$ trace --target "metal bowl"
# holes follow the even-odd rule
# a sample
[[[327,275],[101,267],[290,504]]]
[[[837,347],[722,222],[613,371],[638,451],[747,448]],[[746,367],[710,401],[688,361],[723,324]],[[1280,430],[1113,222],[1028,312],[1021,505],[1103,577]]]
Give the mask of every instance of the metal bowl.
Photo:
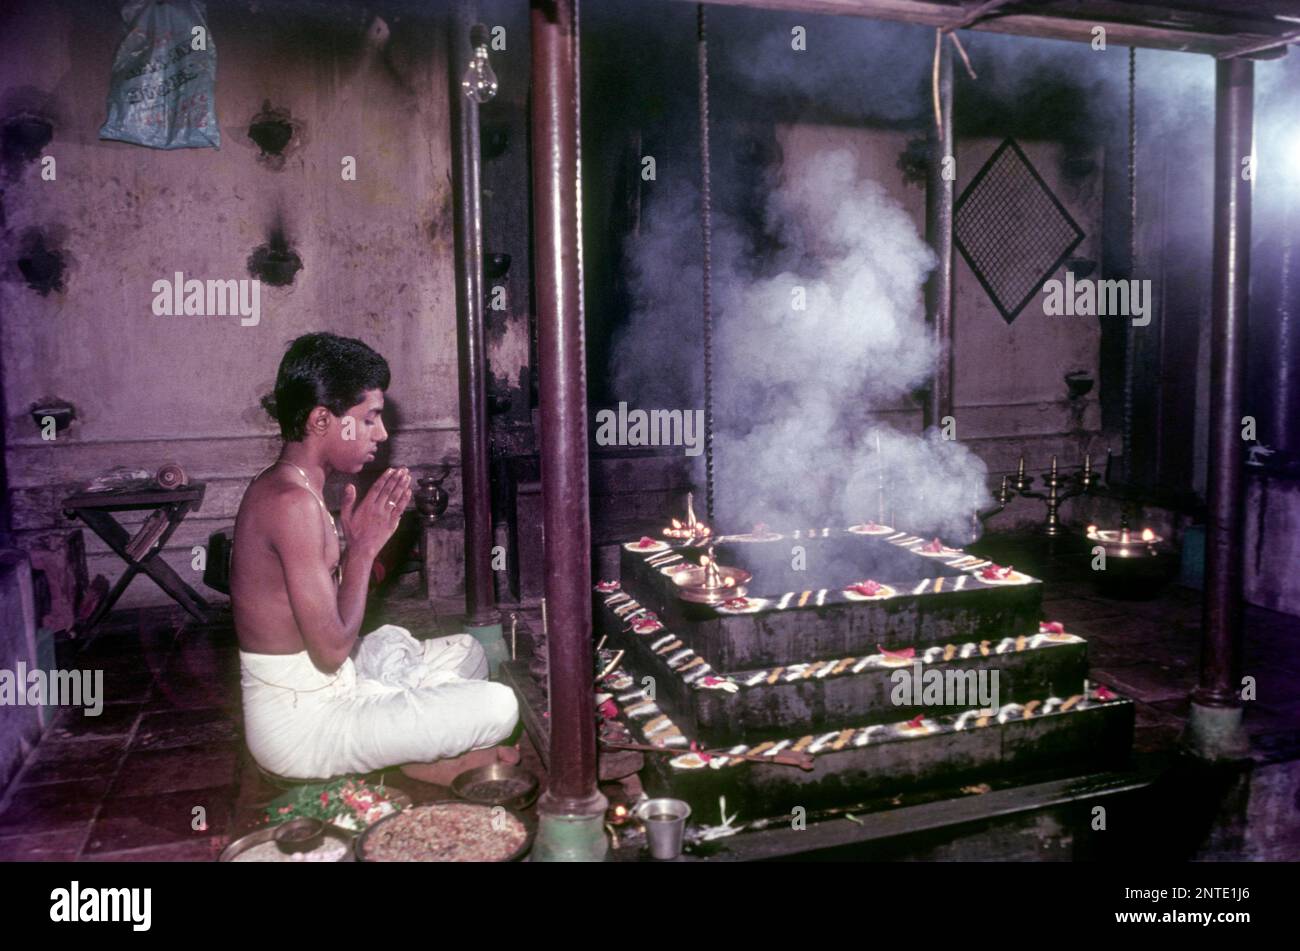
[[[229,843],[218,858],[218,862],[231,862],[239,855],[251,848],[261,844],[275,841],[276,834],[280,826],[259,829]],[[350,843],[353,837],[344,830],[324,823],[323,837],[336,838],[345,843]],[[352,849],[348,849],[335,861],[342,862],[354,861]]]
[[[1177,572],[1177,556],[1159,535],[1149,540],[1143,540],[1138,532],[1131,532],[1128,540],[1121,540],[1120,531],[1096,530],[1086,533],[1086,546],[1081,561],[1091,565],[1096,547],[1101,547],[1106,554],[1105,569],[1090,572],[1094,585],[1107,597],[1129,600],[1146,600],[1156,597]]]
[[[273,839],[282,852],[293,853],[311,851],[320,845],[325,836],[325,824],[322,820],[306,817],[299,817],[275,826],[273,832]]]
[[[1164,539],[1153,533],[1151,539],[1144,539],[1139,531],[1130,531],[1126,537],[1121,530],[1104,530],[1090,526],[1085,535],[1090,555],[1094,547],[1099,546],[1103,547],[1108,558],[1123,559],[1141,559],[1158,557],[1165,552]]]
[[[485,808],[502,808],[521,823],[525,831],[524,840],[516,851],[501,861],[514,862],[523,858],[531,848],[536,831],[535,823],[531,822],[512,808],[498,806],[490,807],[477,803],[470,803],[460,800],[443,800],[432,803],[424,803],[420,805],[452,805]],[[356,861],[364,863],[378,861],[366,857],[367,844],[375,830],[387,823],[397,819],[405,813],[399,813],[384,818],[373,824],[362,833],[356,837],[353,848]]]
[[[502,763],[495,763],[490,765],[469,770],[456,776],[451,785],[452,793],[468,801],[490,806],[501,805],[510,809],[521,810],[528,808],[537,798],[539,787],[538,777],[519,766]]]

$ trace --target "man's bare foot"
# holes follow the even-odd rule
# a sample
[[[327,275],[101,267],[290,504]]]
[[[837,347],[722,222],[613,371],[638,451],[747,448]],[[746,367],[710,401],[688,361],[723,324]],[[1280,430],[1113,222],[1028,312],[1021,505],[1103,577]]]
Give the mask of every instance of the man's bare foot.
[[[443,759],[428,763],[416,763],[406,764],[399,767],[404,775],[422,782],[449,787],[457,775],[468,770],[492,764],[497,761],[496,748],[488,748],[469,752],[457,757]]]
[[[511,746],[500,746],[496,747],[498,759],[502,763],[510,765],[517,765],[521,760],[521,752],[518,744]]]

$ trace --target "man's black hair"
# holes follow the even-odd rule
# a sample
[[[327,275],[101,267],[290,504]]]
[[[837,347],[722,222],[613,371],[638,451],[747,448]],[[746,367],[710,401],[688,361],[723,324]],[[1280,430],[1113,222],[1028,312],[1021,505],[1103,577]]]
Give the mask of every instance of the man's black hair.
[[[385,359],[362,341],[325,332],[302,335],[292,341],[280,364],[273,394],[264,397],[260,403],[278,424],[284,441],[299,441],[305,438],[306,419],[316,406],[324,406],[336,416],[341,416],[362,401],[366,391],[374,389],[387,390],[390,380],[390,369]]]

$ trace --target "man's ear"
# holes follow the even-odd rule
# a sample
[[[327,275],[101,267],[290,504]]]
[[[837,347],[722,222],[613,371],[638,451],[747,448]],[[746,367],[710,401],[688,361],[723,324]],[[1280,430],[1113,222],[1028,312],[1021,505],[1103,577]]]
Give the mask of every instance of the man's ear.
[[[310,413],[307,420],[306,428],[308,432],[323,437],[329,433],[332,413],[325,406],[317,406]]]

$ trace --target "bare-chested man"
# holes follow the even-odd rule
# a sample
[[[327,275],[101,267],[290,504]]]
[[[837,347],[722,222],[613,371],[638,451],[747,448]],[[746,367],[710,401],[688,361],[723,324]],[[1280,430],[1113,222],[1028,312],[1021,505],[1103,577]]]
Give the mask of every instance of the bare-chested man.
[[[480,644],[467,634],[418,642],[404,630],[387,624],[362,640],[359,636],[373,561],[395,530],[412,493],[412,479],[406,468],[386,470],[361,500],[352,484],[347,485],[341,513],[345,550],[322,495],[329,472],[359,473],[388,437],[382,417],[390,370],[385,360],[363,342],[320,332],[293,340],[279,367],[274,394],[263,403],[279,424],[284,442],[279,459],[252,480],[238,511],[232,559],[231,592],[240,652],[246,739],[253,756],[264,769],[291,778],[322,778],[400,765],[419,778],[446,783],[461,769],[497,758],[490,748],[510,735],[518,719],[517,702],[508,687],[486,681],[487,662]]]

